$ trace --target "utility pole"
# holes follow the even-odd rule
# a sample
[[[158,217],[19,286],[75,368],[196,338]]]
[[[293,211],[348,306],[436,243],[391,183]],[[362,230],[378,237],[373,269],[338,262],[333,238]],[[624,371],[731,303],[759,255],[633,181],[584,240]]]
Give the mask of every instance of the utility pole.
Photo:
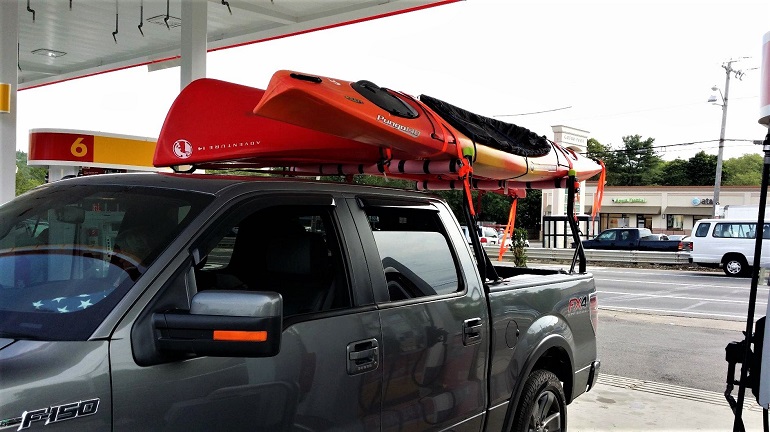
[[[716,104],[722,106],[722,116],[720,136],[718,148],[717,162],[715,179],[712,216],[716,217],[720,204],[720,195],[722,171],[723,159],[723,153],[727,115],[728,99],[729,86],[731,74],[734,74],[737,79],[742,80],[744,72],[740,70],[734,70],[731,64],[739,60],[731,60],[722,64],[726,74],[724,94],[717,86],[712,87],[712,91],[719,91],[722,98],[722,104]],[[715,102],[717,98],[713,97],[710,101]]]

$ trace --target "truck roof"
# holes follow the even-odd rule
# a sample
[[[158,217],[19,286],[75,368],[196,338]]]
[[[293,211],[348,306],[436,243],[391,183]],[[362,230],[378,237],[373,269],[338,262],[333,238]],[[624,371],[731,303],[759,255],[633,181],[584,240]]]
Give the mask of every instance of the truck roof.
[[[294,190],[298,191],[307,190],[355,193],[372,193],[419,197],[424,198],[432,195],[423,192],[379,186],[362,185],[323,181],[304,178],[237,175],[173,173],[120,173],[70,178],[41,186],[46,187],[85,184],[89,185],[120,186],[138,186],[185,190],[217,195],[240,185],[260,183],[260,187],[266,190]]]

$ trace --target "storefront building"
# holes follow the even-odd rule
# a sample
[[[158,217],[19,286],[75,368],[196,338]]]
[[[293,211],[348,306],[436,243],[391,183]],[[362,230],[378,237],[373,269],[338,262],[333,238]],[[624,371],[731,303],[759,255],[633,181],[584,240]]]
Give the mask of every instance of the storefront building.
[[[690,234],[695,222],[701,219],[712,217],[714,213],[713,186],[677,186],[673,187],[653,186],[611,186],[605,188],[601,205],[597,217],[599,222],[596,227],[599,231],[615,227],[646,227],[656,233],[677,234]],[[720,204],[717,211],[721,214],[731,206],[755,206],[759,205],[760,191],[759,186],[722,186],[720,190]],[[597,182],[585,182],[585,202],[583,208],[585,214],[591,214],[593,202],[596,191]]]

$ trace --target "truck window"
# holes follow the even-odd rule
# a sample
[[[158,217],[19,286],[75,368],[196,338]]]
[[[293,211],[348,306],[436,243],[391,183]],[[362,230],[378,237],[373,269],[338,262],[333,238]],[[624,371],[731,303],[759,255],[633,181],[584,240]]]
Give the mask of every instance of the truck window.
[[[616,238],[617,232],[613,230],[609,231],[607,231],[597,236],[597,240],[606,241],[614,241]]]
[[[351,303],[349,288],[345,274],[339,240],[330,209],[322,206],[278,206],[261,209],[245,216],[219,230],[220,234],[195,270],[197,290],[228,289],[278,292],[282,295],[285,316],[350,307]]]
[[[437,212],[424,209],[384,207],[368,207],[366,211],[381,260],[391,300],[402,300],[412,298],[453,293],[462,289],[456,261]]]
[[[81,340],[87,338],[103,318],[141,276],[155,259],[212,198],[208,195],[152,188],[133,187],[81,186],[50,193],[45,187],[27,194],[0,209],[0,333],[52,340]]]

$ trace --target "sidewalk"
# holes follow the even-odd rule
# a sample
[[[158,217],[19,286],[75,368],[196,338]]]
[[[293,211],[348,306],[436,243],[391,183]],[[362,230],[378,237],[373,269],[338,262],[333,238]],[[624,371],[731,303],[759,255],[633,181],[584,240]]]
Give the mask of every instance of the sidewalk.
[[[596,387],[576,399],[568,408],[568,432],[681,431],[711,431],[728,432],[733,430],[734,415],[722,393],[693,389],[673,385],[600,374]],[[749,390],[747,389],[742,417],[746,431],[762,432],[762,410]],[[737,398],[737,389],[733,393]]]

